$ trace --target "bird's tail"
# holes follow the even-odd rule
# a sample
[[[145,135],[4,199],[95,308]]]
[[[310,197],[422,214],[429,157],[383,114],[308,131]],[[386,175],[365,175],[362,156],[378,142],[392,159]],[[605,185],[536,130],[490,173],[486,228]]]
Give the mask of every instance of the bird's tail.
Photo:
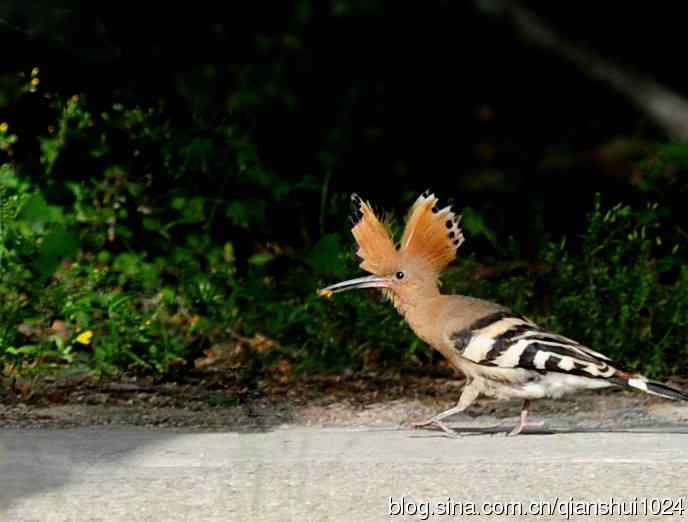
[[[688,401],[688,393],[659,382],[649,380],[641,376],[636,375],[628,378],[621,378],[613,379],[614,383],[622,386],[637,389],[653,395],[655,395],[674,400],[681,400]]]

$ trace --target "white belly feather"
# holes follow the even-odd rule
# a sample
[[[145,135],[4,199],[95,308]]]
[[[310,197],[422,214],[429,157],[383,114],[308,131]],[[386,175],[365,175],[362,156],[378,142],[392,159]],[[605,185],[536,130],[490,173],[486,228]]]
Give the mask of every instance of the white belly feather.
[[[613,386],[609,381],[561,373],[548,373],[543,375],[538,375],[528,382],[520,383],[510,383],[481,379],[479,385],[483,394],[489,396],[501,399],[525,399],[558,398],[566,394],[582,390],[603,388]]]

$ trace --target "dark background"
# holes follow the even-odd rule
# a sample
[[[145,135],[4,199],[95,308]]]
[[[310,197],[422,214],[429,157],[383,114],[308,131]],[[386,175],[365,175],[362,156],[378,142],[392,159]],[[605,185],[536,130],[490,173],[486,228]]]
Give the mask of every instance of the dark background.
[[[319,180],[330,170],[329,194],[346,194],[354,190],[398,212],[425,186],[480,210],[493,228],[515,234],[528,246],[534,234],[578,231],[595,191],[608,195],[610,200],[648,197],[632,186],[633,167],[627,157],[606,154],[604,145],[627,135],[650,141],[665,138],[652,122],[608,85],[590,78],[556,53],[525,42],[507,18],[488,16],[471,2],[316,2],[304,1],[233,3],[224,8],[211,4],[157,6],[138,3],[65,2],[59,7],[38,2],[9,2],[4,9],[0,38],[6,51],[2,66],[5,73],[25,71],[39,64],[46,88],[66,93],[88,91],[91,103],[107,105],[114,99],[134,99],[142,104],[165,100],[168,108],[199,131],[232,117],[232,95],[249,83],[260,100],[242,123],[256,143],[264,164],[281,178],[295,183],[308,174]],[[562,35],[626,67],[657,78],[682,94],[687,76],[679,64],[681,49],[681,16],[670,9],[612,3],[586,7],[571,3],[524,2]],[[275,216],[295,211],[306,216],[307,241],[316,238],[319,206],[318,194],[285,202],[270,213]],[[305,237],[290,219],[271,220],[271,231],[296,242]],[[41,115],[22,114],[21,126],[40,131]],[[340,230],[342,222],[327,215],[327,230]],[[6,119],[23,107],[6,108]],[[533,227],[538,220],[548,224],[536,232]]]
[[[645,4],[556,2],[290,0],[277,2],[165,4],[122,2],[4,2],[0,8],[0,118],[19,139],[2,154],[22,178],[66,216],[63,234],[79,248],[52,253],[40,246],[36,256],[14,245],[18,265],[26,264],[25,282],[4,290],[9,296],[34,295],[38,304],[17,308],[3,339],[15,346],[38,341],[15,326],[29,319],[49,325],[57,319],[82,330],[92,324],[95,350],[110,342],[104,332],[129,331],[112,317],[106,301],[121,292],[138,297],[125,317],[151,321],[161,329],[116,340],[147,361],[157,359],[146,350],[183,314],[183,332],[158,370],[165,371],[178,355],[187,361],[227,338],[226,324],[247,336],[264,333],[286,347],[279,357],[292,362],[313,357],[335,367],[368,360],[370,346],[382,347],[373,359],[390,360],[399,355],[391,347],[412,341],[396,322],[383,339],[365,333],[392,313],[352,296],[330,305],[312,301],[315,288],[356,272],[352,255],[342,261],[338,253],[352,246],[347,219],[349,194],[354,191],[399,217],[426,187],[463,209],[467,239],[461,258],[477,260],[479,276],[508,273],[509,278],[470,290],[546,316],[560,313],[568,334],[589,341],[624,321],[666,343],[686,328],[680,302],[673,317],[681,326],[644,327],[666,303],[664,293],[638,305],[632,317],[620,318],[626,282],[641,278],[623,273],[607,288],[593,277],[609,268],[637,264],[632,253],[594,260],[585,242],[596,193],[605,208],[621,203],[637,209],[657,201],[667,239],[654,255],[666,260],[674,242],[685,243],[688,122],[683,16],[677,10]],[[549,245],[565,239],[568,254],[581,256],[581,280],[557,279],[555,262],[539,269]],[[583,288],[600,293],[577,297],[583,302],[609,299],[609,316],[586,320],[582,306],[565,304],[554,311],[555,296]],[[87,285],[93,267],[106,274],[80,310],[64,309],[70,293],[59,285],[74,276],[73,286]],[[678,286],[682,249],[667,262],[648,261],[649,280]],[[149,296],[161,288],[173,288],[165,315],[150,318]],[[82,128],[65,113],[69,99],[87,113]],[[668,100],[674,124],[658,118],[655,108]],[[368,321],[352,340],[344,326]],[[60,151],[48,168],[46,140]],[[353,345],[347,359],[335,354],[344,340]],[[68,277],[53,273],[63,260],[73,269]],[[93,216],[86,226],[79,213],[86,203]],[[37,89],[25,89],[35,67]],[[331,336],[329,348],[319,348],[325,331]],[[75,273],[69,259],[78,259],[84,272]],[[81,202],[75,200],[76,186],[87,194]],[[646,365],[650,354],[632,360]]]

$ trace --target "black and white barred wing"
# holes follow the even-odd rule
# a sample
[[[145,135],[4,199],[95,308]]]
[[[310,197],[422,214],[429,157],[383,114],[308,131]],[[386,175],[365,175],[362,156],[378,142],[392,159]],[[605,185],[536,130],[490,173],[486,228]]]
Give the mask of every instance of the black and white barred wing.
[[[467,328],[451,333],[450,339],[456,349],[466,358],[478,364],[503,368],[520,368],[539,371],[550,371],[603,379],[615,376],[623,368],[607,357],[565,337],[548,332],[523,316],[505,311],[500,311],[475,321]]]

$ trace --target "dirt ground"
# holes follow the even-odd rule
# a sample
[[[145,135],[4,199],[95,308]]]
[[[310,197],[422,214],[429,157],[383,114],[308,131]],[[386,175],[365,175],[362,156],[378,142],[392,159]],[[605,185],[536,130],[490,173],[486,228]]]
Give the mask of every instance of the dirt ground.
[[[403,426],[429,417],[454,405],[460,394],[463,381],[453,378],[411,375],[390,372],[353,375],[321,376],[290,382],[278,381],[260,381],[247,386],[218,375],[197,375],[182,382],[155,382],[151,379],[132,377],[109,381],[97,380],[86,375],[5,386],[0,397],[0,426],[39,428],[50,427],[109,426],[165,428],[188,431],[266,431],[281,425],[355,426]],[[611,389],[584,393],[555,400],[541,400],[533,404],[532,416],[545,420],[550,427],[573,428],[636,428],[688,424],[688,404],[674,402],[636,392]],[[467,413],[458,415],[451,420],[454,425],[477,427],[515,424],[519,411],[519,402],[480,398]],[[672,383],[688,389],[688,381]]]

